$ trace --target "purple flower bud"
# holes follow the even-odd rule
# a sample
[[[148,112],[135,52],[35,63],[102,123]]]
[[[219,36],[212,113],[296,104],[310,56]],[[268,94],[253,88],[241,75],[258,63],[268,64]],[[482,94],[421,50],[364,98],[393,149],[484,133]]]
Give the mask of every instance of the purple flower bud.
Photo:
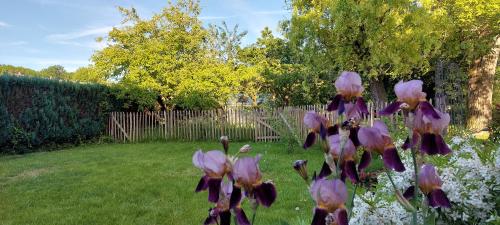
[[[241,153],[247,153],[252,149],[250,145],[249,144],[245,144],[247,145],[242,146],[239,151]]]
[[[307,181],[308,180],[307,165],[307,160],[297,160],[293,163],[293,167],[302,178]]]
[[[228,151],[229,145],[229,140],[228,136],[221,136],[220,141],[223,146],[224,151],[227,155]]]

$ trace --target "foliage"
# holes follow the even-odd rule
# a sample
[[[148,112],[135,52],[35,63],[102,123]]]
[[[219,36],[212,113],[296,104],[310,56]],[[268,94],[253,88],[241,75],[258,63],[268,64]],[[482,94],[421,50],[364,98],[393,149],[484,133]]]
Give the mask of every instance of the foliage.
[[[13,152],[20,153],[34,150],[42,146],[70,143],[75,143],[99,137],[103,133],[107,117],[106,113],[110,107],[108,99],[108,88],[100,85],[85,85],[62,81],[25,77],[0,76],[0,145],[1,153]]]
[[[330,82],[332,78],[330,74],[316,69],[314,65],[305,63],[300,53],[285,39],[274,37],[270,29],[266,27],[262,32],[256,43],[242,49],[239,53],[240,60],[245,64],[254,67],[258,74],[253,78],[258,81],[254,84],[261,84],[261,95],[270,95],[268,101],[275,106],[298,105],[302,105],[320,103],[325,103],[328,99],[329,93],[332,89]],[[259,88],[253,88],[253,90],[259,90]]]
[[[106,83],[106,80],[95,70],[94,66],[90,65],[90,66],[78,68],[75,72],[72,73],[67,77],[71,80],[83,82],[98,83]]]
[[[447,13],[447,28],[446,41],[443,47],[443,55],[452,58],[457,58],[468,66],[476,59],[484,55],[490,51],[495,42],[495,37],[499,35],[500,25],[498,21],[500,17],[500,5],[498,0],[446,0],[444,1],[435,1],[435,6],[444,9]]]
[[[0,75],[22,75],[35,76],[39,76],[39,72],[28,68],[22,67],[18,67],[10,65],[4,65],[0,64]]]
[[[153,15],[151,19],[141,19],[135,10],[120,8],[124,18],[122,26],[109,32],[107,39],[108,43],[107,47],[93,55],[92,60],[95,64],[96,71],[106,79],[110,78],[118,80],[121,84],[151,91],[160,95],[167,107],[196,108],[211,108],[223,106],[229,96],[236,94],[239,87],[235,81],[236,75],[231,67],[211,56],[211,51],[208,47],[209,32],[202,26],[202,22],[198,18],[200,9],[198,1],[190,0],[183,0],[171,3],[158,14]],[[140,95],[132,98],[139,99]],[[129,94],[134,95],[131,91]]]
[[[68,79],[68,73],[64,68],[63,66],[59,65],[53,65],[41,70],[39,73],[40,73],[40,76],[48,78],[63,79]]]
[[[372,1],[366,0],[358,1],[350,0],[346,1],[330,0],[313,1],[301,0],[293,0],[289,2],[292,10],[292,16],[289,26],[290,32],[286,34],[294,44],[313,57],[318,57],[324,62],[324,68],[337,68],[341,70],[358,71],[363,75],[372,78],[377,78],[381,76],[401,77],[409,77],[415,70],[424,72],[428,70],[430,66],[429,60],[435,55],[441,44],[440,20],[436,18],[442,11],[430,12],[426,7],[411,1]]]

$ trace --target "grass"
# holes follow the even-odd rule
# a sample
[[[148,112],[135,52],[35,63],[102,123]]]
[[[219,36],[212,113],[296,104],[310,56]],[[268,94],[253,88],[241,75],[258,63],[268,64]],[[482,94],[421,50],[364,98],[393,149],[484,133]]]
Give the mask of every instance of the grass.
[[[207,200],[207,192],[193,193],[202,172],[192,166],[191,159],[193,152],[200,148],[206,150],[219,148],[218,143],[173,143],[155,142],[138,144],[112,144],[83,146],[59,151],[0,157],[0,224],[24,225],[65,224],[107,224],[202,224],[208,213],[208,208],[212,206]],[[319,150],[286,152],[286,147],[282,144],[258,143],[253,145],[252,156],[258,153],[262,154],[261,167],[265,179],[272,179],[277,186],[278,199],[270,209],[260,208],[258,213],[255,224],[309,224],[314,206],[304,182],[291,167],[292,162],[298,159],[308,159],[310,173],[314,169],[319,170],[323,157]],[[245,143],[231,143],[233,152]],[[248,216],[252,215],[248,205],[244,205]]]

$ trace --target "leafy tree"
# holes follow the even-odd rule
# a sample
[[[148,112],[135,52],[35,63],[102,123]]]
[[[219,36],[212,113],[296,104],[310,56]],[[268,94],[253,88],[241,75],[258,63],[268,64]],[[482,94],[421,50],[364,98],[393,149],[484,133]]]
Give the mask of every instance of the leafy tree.
[[[40,76],[48,78],[63,79],[68,79],[68,73],[63,66],[59,65],[53,65],[41,70],[40,72]]]
[[[327,81],[330,80],[329,74],[316,70],[313,64],[309,63],[306,64],[302,54],[285,39],[275,37],[269,28],[265,28],[255,44],[241,50],[239,54],[242,61],[249,65],[252,65],[255,69],[262,77],[260,81],[262,88],[262,92],[269,94],[270,101],[278,106],[287,105],[297,105],[314,104],[322,102],[326,102],[330,85]]]
[[[0,75],[22,75],[35,76],[39,76],[39,72],[36,71],[28,68],[22,67],[18,67],[10,65],[4,65],[0,64]]]
[[[226,63],[231,63],[235,64],[237,59],[237,54],[240,47],[242,38],[248,33],[247,31],[239,32],[238,29],[238,25],[235,25],[231,31],[223,20],[222,26],[211,24],[208,29],[209,37],[208,46],[213,52],[214,57]]]
[[[500,2],[497,0],[447,0],[435,2],[437,6],[442,8],[447,11],[448,22],[451,26],[446,41],[444,49],[445,56],[463,63],[468,70],[468,116],[467,127],[473,131],[478,131],[487,127],[491,124],[492,114],[492,98],[493,94],[494,78],[500,51]]]
[[[329,71],[347,70],[356,71],[370,80],[370,87],[376,101],[386,101],[386,93],[382,81],[383,77],[400,78],[406,78],[415,73],[425,73],[430,67],[429,60],[435,55],[441,44],[442,32],[437,28],[442,22],[437,16],[441,11],[432,11],[425,5],[420,4],[416,1],[398,0],[394,1],[384,0],[379,1],[365,0],[291,0],[292,17],[289,23],[289,30],[286,34],[295,45],[302,49],[309,59],[316,58],[315,61],[321,60],[324,64],[316,63]]]
[[[183,107],[196,108],[219,107],[225,104],[228,97],[236,94],[239,87],[235,80],[235,74],[231,68],[227,68],[225,64],[212,57],[207,41],[210,37],[208,31],[202,27],[202,23],[198,18],[200,11],[199,2],[192,0],[181,0],[171,3],[158,14],[153,15],[151,19],[141,19],[134,9],[119,8],[123,15],[123,27],[114,29],[107,35],[108,46],[95,54],[92,58],[96,71],[105,78],[117,79],[121,84],[158,93],[160,97],[158,99],[163,108],[170,107]]]
[[[86,67],[81,67],[79,68],[74,72],[69,75],[69,78],[72,80],[84,82],[103,83],[107,82],[106,81],[95,69],[93,66],[88,66]]]

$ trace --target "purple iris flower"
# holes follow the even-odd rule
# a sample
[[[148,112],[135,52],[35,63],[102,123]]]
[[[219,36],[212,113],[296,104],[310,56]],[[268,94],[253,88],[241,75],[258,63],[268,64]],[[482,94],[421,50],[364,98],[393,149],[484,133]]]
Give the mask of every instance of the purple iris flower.
[[[365,101],[362,97],[362,93],[364,89],[362,83],[361,78],[357,72],[344,71],[340,75],[335,82],[335,86],[338,94],[333,98],[332,102],[328,105],[327,109],[330,111],[338,110],[338,115],[342,114],[345,110],[345,103],[355,102],[355,107],[357,111],[368,114],[368,112]]]
[[[306,149],[313,145],[315,143],[316,139],[316,134],[320,134],[321,137],[324,138],[326,137],[328,131],[327,130],[329,127],[329,123],[330,123],[327,118],[321,115],[320,115],[314,111],[308,111],[304,116],[303,122],[310,131],[307,136],[305,142],[303,146]]]
[[[233,189],[233,187],[232,183],[223,181],[221,184],[220,195],[220,197],[215,207],[209,210],[209,215],[206,219],[204,223],[204,225],[214,224],[225,225],[230,225],[231,216],[230,207],[230,197],[232,193]]]
[[[214,150],[204,153],[200,150],[197,150],[193,156],[192,160],[194,165],[198,168],[202,169],[205,174],[200,180],[197,186],[195,191],[198,192],[208,189],[209,193],[208,200],[214,203],[218,202],[219,198],[219,194],[221,186],[221,182],[225,174],[230,173],[231,169],[231,165],[229,161],[224,153],[218,150]]]
[[[419,183],[419,187],[422,192],[426,195],[428,202],[431,207],[439,207],[450,208],[451,204],[445,193],[441,190],[442,182],[438,175],[434,166],[430,164],[423,164],[420,170],[418,179]]]
[[[244,190],[245,196],[255,199],[257,202],[265,207],[271,206],[274,202],[277,196],[276,190],[274,184],[271,182],[263,182],[261,173],[258,164],[262,156],[258,155],[255,157],[247,157],[239,158],[235,163],[233,169],[233,177],[235,181],[234,188],[230,200],[230,207],[235,209],[236,216],[238,221],[238,224],[243,225],[247,224],[248,219],[241,208],[236,207],[241,200],[242,196],[242,189]]]
[[[396,171],[401,172],[405,170],[405,168],[394,145],[389,133],[387,126],[381,121],[375,121],[372,127],[363,127],[359,129],[358,136],[360,143],[368,150],[365,150],[362,156],[358,169],[361,170],[365,169],[371,161],[371,152],[375,151],[379,153],[383,158],[384,164],[387,168],[392,169]]]
[[[357,172],[354,158],[356,154],[356,148],[351,139],[347,138],[344,145],[343,154],[341,147],[341,136],[338,134],[332,135],[327,138],[329,149],[329,153],[337,163],[342,152],[342,160],[340,163],[340,168],[342,168],[342,172],[341,177],[344,181],[347,175],[353,183],[359,182],[359,177]],[[324,171],[320,172],[320,177],[323,177],[322,173]]]
[[[348,225],[348,219],[347,212],[345,208],[345,203],[347,199],[348,195],[347,189],[344,182],[338,179],[331,180],[323,179],[316,179],[310,188],[310,193],[312,197],[316,203],[313,220],[311,225],[322,225],[326,224],[327,217],[332,217],[328,215],[333,213],[335,224],[342,225]],[[333,220],[328,219],[330,223]]]
[[[438,119],[441,117],[439,115],[428,101],[426,101],[426,93],[422,91],[423,82],[419,80],[411,80],[406,82],[402,81],[398,82],[395,86],[394,90],[397,97],[397,101],[393,102],[384,109],[379,112],[379,115],[388,115],[392,114],[396,112],[401,108],[411,111],[415,111],[416,109],[420,109],[425,115],[434,117],[434,118]]]
[[[413,146],[421,136],[421,140],[422,138],[420,149],[427,154],[432,155],[438,154],[445,155],[451,153],[451,149],[449,147],[445,142],[442,136],[444,130],[448,127],[450,120],[449,114],[440,112],[439,110],[435,110],[439,115],[439,119],[433,118],[435,117],[425,115],[421,110],[416,110],[413,124],[413,128],[414,132],[411,145],[408,138],[404,145],[404,148],[408,148]]]

